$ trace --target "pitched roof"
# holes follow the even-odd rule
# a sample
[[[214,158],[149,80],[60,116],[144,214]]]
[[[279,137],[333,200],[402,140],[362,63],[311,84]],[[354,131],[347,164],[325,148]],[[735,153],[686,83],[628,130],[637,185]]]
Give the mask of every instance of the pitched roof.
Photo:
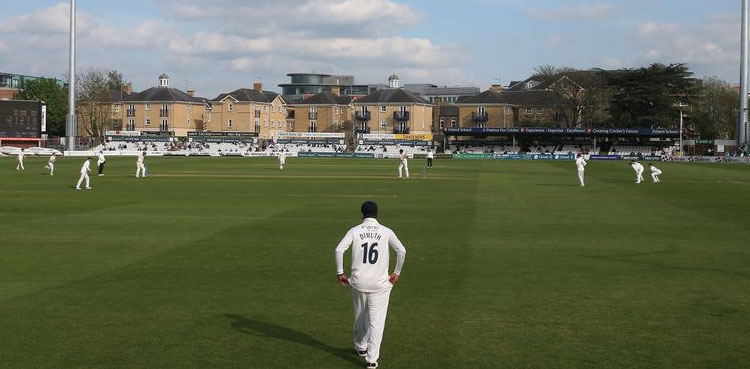
[[[271,103],[275,97],[275,92],[273,98],[266,94],[267,90],[262,93],[252,89],[245,88],[241,88],[236,90],[229,93],[223,93],[210,101],[217,102],[224,100],[227,96],[231,96],[235,100],[239,102],[250,102]]]
[[[196,102],[194,97],[190,97],[187,93],[177,89],[165,87],[153,87],[139,93],[135,93],[130,95],[124,96],[124,101],[140,102],[143,101],[167,102],[171,101],[178,102]]]
[[[348,105],[351,101],[351,97],[347,96],[341,96],[328,92],[323,92],[309,97],[302,100],[296,105]]]
[[[396,103],[419,104],[431,105],[428,101],[410,92],[400,88],[396,89],[389,89],[382,89],[374,92],[357,100],[358,103]]]

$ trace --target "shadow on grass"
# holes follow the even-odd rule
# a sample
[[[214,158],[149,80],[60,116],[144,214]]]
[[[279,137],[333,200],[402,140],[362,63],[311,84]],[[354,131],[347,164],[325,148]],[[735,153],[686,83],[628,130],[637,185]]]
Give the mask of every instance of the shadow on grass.
[[[267,322],[249,319],[239,315],[233,314],[227,314],[224,316],[231,320],[230,325],[232,329],[246,334],[271,338],[290,342],[296,344],[305,345],[330,354],[357,365],[362,366],[364,362],[355,354],[353,350],[332,347],[316,339],[308,334]]]

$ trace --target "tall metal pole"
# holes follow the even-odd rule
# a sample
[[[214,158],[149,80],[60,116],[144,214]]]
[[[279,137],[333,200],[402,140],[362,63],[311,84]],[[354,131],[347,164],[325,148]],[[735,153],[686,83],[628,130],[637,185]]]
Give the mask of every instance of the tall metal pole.
[[[750,30],[750,25],[748,17],[748,10],[750,9],[748,6],[749,0],[742,0],[741,52],[740,94],[740,108],[738,120],[737,138],[738,148],[747,142],[747,131],[746,133],[748,116],[748,33]]]
[[[76,111],[75,102],[75,64],[76,50],[75,46],[76,20],[76,4],[75,0],[70,0],[70,29],[69,72],[69,110],[66,122],[66,150],[75,150],[75,144],[77,133]]]

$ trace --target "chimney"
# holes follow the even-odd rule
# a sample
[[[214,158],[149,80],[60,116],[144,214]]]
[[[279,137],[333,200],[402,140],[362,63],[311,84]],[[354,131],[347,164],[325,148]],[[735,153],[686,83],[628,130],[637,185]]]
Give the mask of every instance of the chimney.
[[[262,93],[263,87],[262,82],[255,82],[253,85],[253,89],[258,92]]]
[[[497,84],[493,84],[490,88],[491,91],[496,92],[498,93],[502,91],[502,85]]]
[[[186,91],[187,95],[192,98],[193,97],[195,96],[195,91],[193,90],[190,90]]]
[[[123,84],[122,87],[122,92],[125,94],[131,94],[133,91],[132,84],[128,83],[129,84]]]
[[[340,86],[338,85],[334,85],[332,86],[331,87],[331,92],[336,95],[340,95]]]

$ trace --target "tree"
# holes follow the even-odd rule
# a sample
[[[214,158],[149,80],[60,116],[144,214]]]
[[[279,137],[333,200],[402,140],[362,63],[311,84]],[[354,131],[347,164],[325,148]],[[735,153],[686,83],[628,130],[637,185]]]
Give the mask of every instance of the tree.
[[[730,139],[735,136],[737,125],[737,108],[739,104],[739,94],[733,90],[728,83],[715,77],[711,77],[703,79],[699,82],[698,91],[692,106],[691,121],[695,128],[701,139]]]
[[[25,89],[17,93],[13,98],[21,100],[39,100],[44,101],[47,107],[47,133],[53,136],[65,136],[66,117],[68,110],[68,103],[67,105],[68,94],[66,88],[58,85],[55,79],[40,78],[39,79],[26,82]]]
[[[91,68],[77,77],[76,92],[78,125],[89,136],[95,139],[98,143],[104,142],[104,134],[107,129],[111,128],[112,120],[112,103],[110,93],[109,84],[111,80],[108,73],[103,70]]]
[[[603,72],[608,84],[612,91],[612,97],[609,111],[612,118],[612,124],[618,127],[663,127],[676,126],[679,119],[679,103],[689,103],[695,95],[697,84],[686,64],[671,64],[667,66],[660,64],[652,64],[651,66],[635,69],[623,69]]]
[[[606,84],[606,80],[599,70],[579,70],[567,67],[557,67],[549,65],[535,67],[535,72],[532,78],[542,87],[555,93],[558,106],[554,107],[558,110],[557,123],[568,127],[584,126],[591,127],[609,119],[606,112],[609,103],[608,98],[609,94]]]
[[[106,82],[108,90],[113,91],[120,91],[125,84],[123,74],[115,70],[111,70],[107,72],[107,82]]]

